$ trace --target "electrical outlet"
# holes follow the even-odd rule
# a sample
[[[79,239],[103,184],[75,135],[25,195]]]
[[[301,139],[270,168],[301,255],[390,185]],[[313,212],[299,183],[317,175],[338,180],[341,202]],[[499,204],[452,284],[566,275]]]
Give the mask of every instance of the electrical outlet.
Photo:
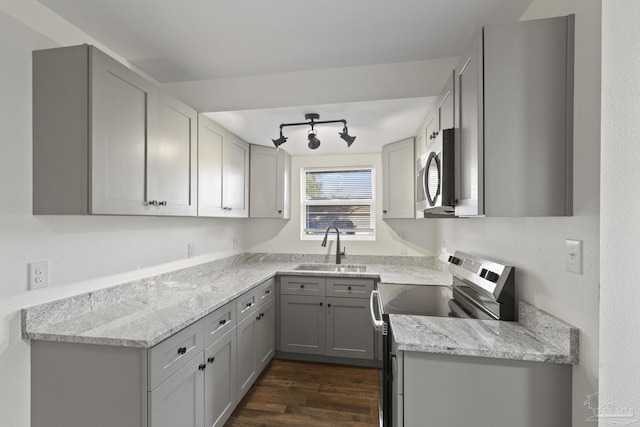
[[[28,264],[29,270],[29,289],[32,290],[47,287],[49,286],[49,272],[48,261],[41,261]]]
[[[566,240],[565,245],[565,267],[566,271],[572,272],[578,274],[582,274],[583,270],[583,242],[579,240]]]

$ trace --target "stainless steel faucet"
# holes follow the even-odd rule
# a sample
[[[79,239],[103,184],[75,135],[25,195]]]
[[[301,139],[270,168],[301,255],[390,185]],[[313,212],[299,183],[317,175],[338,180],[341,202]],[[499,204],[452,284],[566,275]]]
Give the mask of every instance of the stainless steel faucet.
[[[331,225],[331,226],[327,227],[321,246],[326,247],[328,234],[330,229],[333,228],[336,230],[337,239],[336,242],[336,264],[341,264],[341,256],[346,256],[346,248],[343,248],[342,253],[340,250],[340,233],[339,229],[335,226]]]

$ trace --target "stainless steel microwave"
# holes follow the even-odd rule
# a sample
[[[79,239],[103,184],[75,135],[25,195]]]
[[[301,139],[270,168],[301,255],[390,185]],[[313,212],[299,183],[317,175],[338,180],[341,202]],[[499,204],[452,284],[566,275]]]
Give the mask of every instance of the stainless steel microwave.
[[[455,186],[454,129],[442,129],[428,145],[426,150],[417,161],[416,190],[416,213],[423,212],[425,217],[432,215],[453,215],[455,210]]]

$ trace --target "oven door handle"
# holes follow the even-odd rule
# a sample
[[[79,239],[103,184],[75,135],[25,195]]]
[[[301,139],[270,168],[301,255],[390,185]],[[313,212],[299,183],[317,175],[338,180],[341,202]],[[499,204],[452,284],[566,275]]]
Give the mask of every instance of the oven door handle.
[[[383,313],[382,312],[379,301],[380,301],[379,292],[378,290],[373,290],[370,296],[370,311],[373,324],[375,330],[380,331],[384,331],[384,323],[383,319],[378,319],[376,316],[376,311],[373,304],[377,304],[379,313]]]

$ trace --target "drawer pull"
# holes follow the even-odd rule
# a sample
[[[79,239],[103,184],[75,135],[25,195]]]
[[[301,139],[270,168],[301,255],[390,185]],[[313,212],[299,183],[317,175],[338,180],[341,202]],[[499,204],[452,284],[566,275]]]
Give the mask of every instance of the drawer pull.
[[[321,306],[322,308],[323,304],[322,301],[321,303],[320,301],[319,306]]]
[[[347,290],[348,288],[348,291],[350,291],[352,290],[351,286],[348,286]]]
[[[186,347],[180,347],[179,349],[178,347],[178,351],[177,349],[178,354],[183,355],[186,353],[187,349]]]
[[[248,302],[250,303],[246,303],[246,308],[248,308],[252,306],[253,304],[253,302]]]
[[[260,320],[261,318],[261,317],[259,314],[256,318],[256,320]]]
[[[269,295],[270,293],[270,289],[267,289],[265,292],[265,294]]]
[[[214,357],[210,357],[207,359],[208,363],[213,363],[215,359]]]
[[[331,307],[331,303],[329,303],[326,305],[330,308]]]
[[[260,316],[262,319],[264,317],[264,313],[261,313]]]
[[[220,320],[219,324],[221,325],[225,325],[227,321],[226,319],[221,319],[223,320]]]
[[[204,371],[206,368],[206,364],[200,364],[198,367],[198,369]]]
[[[304,289],[304,284],[301,284],[300,287],[302,289]]]

